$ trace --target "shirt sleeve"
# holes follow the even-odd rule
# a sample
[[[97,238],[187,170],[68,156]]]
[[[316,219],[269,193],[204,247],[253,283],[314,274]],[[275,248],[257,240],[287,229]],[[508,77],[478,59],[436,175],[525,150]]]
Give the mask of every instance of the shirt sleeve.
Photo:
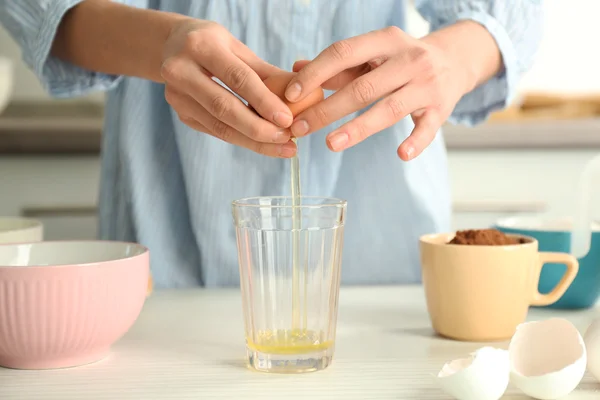
[[[119,81],[120,77],[96,72],[84,69],[51,56],[50,51],[57,29],[64,15],[83,0],[0,0],[0,22],[21,48],[23,61],[30,67],[40,80],[42,85],[51,96],[58,97],[70,97],[81,96],[96,91],[104,91],[113,88]],[[119,2],[135,6],[145,6],[146,0],[119,0]]]
[[[504,67],[500,73],[464,96],[458,103],[449,119],[450,122],[474,125],[485,120],[491,112],[504,108],[511,103],[516,93],[517,86],[524,73],[531,67],[542,37],[543,0],[415,0],[416,9],[430,25],[432,31],[461,20],[473,20],[486,28],[495,40],[501,53]]]

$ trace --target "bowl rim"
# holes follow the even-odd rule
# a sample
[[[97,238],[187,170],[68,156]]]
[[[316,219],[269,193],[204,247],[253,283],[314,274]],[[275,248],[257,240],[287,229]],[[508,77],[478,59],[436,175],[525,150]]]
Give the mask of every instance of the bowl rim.
[[[34,242],[30,241],[13,243],[1,243],[0,248],[13,247],[27,245],[38,245],[36,246],[51,244],[64,244],[89,243],[110,244],[131,245],[139,247],[142,251],[141,253],[125,257],[117,258],[109,260],[78,263],[62,264],[55,264],[41,265],[37,264],[33,265],[24,265],[12,266],[0,264],[0,269],[9,269],[13,270],[18,269],[25,269],[29,270],[41,268],[62,268],[85,267],[89,267],[96,266],[107,263],[118,262],[129,260],[148,255],[150,251],[147,247],[139,243],[134,242],[111,240],[105,240],[91,239],[89,240],[62,240],[40,241]]]
[[[14,72],[15,67],[15,63],[16,64],[12,58],[0,55],[0,67],[4,68],[10,72]]]
[[[439,237],[444,237],[451,240],[455,235],[458,230],[453,232],[431,233],[420,236],[419,241],[420,244],[425,244],[431,246],[442,246],[445,248],[458,248],[471,249],[500,250],[519,249],[531,246],[537,246],[538,241],[533,237],[521,234],[506,233],[506,236],[526,239],[527,243],[523,243],[504,245],[470,245],[450,244],[447,242],[437,243],[432,240],[427,240]]]
[[[23,217],[0,217],[0,237],[23,232],[40,229],[43,230],[44,226],[43,222],[39,219]],[[26,226],[16,227],[14,226],[7,229],[3,229],[3,223],[9,223],[18,222],[26,223]],[[7,244],[12,244],[10,243],[4,243]]]
[[[563,216],[547,217],[525,216],[510,216],[497,219],[493,222],[493,227],[497,229],[508,229],[513,230],[534,232],[538,233],[542,232],[544,233],[567,234],[572,232],[572,228],[566,227],[555,228],[541,226],[545,223],[554,223],[572,225],[573,217]],[[600,221],[594,219],[592,222],[591,232],[594,233],[600,232]]]

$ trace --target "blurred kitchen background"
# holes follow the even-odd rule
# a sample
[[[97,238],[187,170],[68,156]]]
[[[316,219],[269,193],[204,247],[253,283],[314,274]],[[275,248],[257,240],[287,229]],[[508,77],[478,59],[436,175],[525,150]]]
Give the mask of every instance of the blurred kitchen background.
[[[455,228],[476,228],[489,226],[497,218],[510,215],[570,215],[578,176],[586,162],[600,150],[600,51],[596,43],[600,35],[597,17],[600,13],[600,2],[593,0],[554,0],[547,2],[545,38],[535,66],[522,83],[518,102],[508,110],[496,114],[483,126],[472,128],[447,126],[444,133],[448,147],[452,186]],[[104,97],[100,94],[76,100],[52,100],[42,90],[35,77],[21,61],[19,50],[5,31],[0,28],[0,57],[12,60],[12,75],[5,62],[0,62],[0,111],[3,107],[3,91],[10,90],[9,104],[0,115],[0,216],[32,216],[45,222],[46,239],[94,238],[96,234],[96,205],[99,177],[99,157]],[[408,30],[419,37],[427,31],[427,25],[411,7]]]

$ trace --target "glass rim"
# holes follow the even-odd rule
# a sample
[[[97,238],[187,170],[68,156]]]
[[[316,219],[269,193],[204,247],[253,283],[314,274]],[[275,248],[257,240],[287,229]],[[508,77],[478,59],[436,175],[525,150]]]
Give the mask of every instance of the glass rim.
[[[294,198],[291,196],[255,196],[251,197],[248,197],[232,201],[232,206],[242,208],[266,208],[270,209],[283,208],[325,208],[329,207],[340,208],[345,208],[347,205],[347,201],[339,198],[322,196],[300,196],[300,199],[317,199],[329,201],[319,204],[301,204],[298,206],[291,204],[270,204],[268,205],[256,203],[251,203],[252,200],[265,199],[289,199],[290,201]]]

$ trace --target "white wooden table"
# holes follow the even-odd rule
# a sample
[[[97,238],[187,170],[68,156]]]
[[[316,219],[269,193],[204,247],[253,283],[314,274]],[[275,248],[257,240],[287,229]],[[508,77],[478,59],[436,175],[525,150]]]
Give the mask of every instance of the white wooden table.
[[[139,319],[127,335],[115,345],[110,357],[98,363],[73,369],[42,371],[23,371],[0,369],[0,400],[82,400],[229,399],[346,399],[403,399],[438,400],[449,399],[434,383],[431,378],[447,360],[466,355],[482,344],[449,341],[436,337],[432,332],[426,311],[422,289],[418,287],[372,287],[368,288],[345,288],[341,289],[336,352],[333,365],[324,371],[301,375],[274,375],[257,373],[246,369],[242,361],[245,353],[239,290],[213,290],[157,291],[149,298]],[[553,312],[537,309],[530,312],[530,319],[541,319],[553,316],[563,316],[570,319],[583,332],[593,318],[600,315],[597,309],[580,312]],[[569,399],[600,399],[600,384],[587,375],[579,388]],[[511,387],[503,399],[529,399]],[[499,343],[498,347],[506,348],[507,343]]]

